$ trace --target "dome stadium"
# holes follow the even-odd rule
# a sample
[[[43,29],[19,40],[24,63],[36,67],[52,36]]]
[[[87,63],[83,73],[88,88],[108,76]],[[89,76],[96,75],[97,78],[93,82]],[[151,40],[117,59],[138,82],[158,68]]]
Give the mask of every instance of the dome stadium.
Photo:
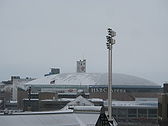
[[[64,73],[60,74],[55,74],[47,76],[37,79],[31,81],[21,86],[24,87],[26,89],[31,86],[33,92],[44,91],[42,92],[48,91],[67,92],[77,92],[77,90],[84,90],[84,92],[90,92],[88,93],[95,92],[107,92],[108,82],[108,77],[107,73]],[[113,93],[114,92],[131,92],[136,90],[137,92],[146,91],[146,92],[157,91],[161,89],[161,86],[149,80],[134,76],[130,75],[117,73],[113,73],[112,86]]]
[[[86,70],[86,60],[80,60],[78,61],[77,62],[77,72],[75,73],[60,73],[60,70],[57,68],[51,68],[51,72],[49,74],[45,74],[45,76],[28,82],[29,83],[23,84],[19,87],[26,91],[27,89],[31,90],[31,93],[49,92],[53,92],[57,94],[59,98],[65,97],[64,98],[70,97],[74,94],[73,98],[77,96],[79,92],[82,92],[87,95],[88,98],[97,97],[105,99],[107,99],[108,85],[108,74],[106,73],[87,73]],[[123,97],[123,93],[126,93],[124,95],[128,94],[130,95],[128,96],[132,98],[132,94],[129,93],[141,93],[141,97],[144,93],[150,93],[150,92],[155,93],[161,92],[161,86],[153,82],[146,79],[130,75],[118,73],[113,73],[112,76],[112,89],[113,95],[114,97],[116,93],[116,99],[120,94],[122,98]],[[151,96],[155,96],[152,93]],[[149,96],[148,94],[146,95]]]
[[[57,74],[46,76],[45,77],[34,80],[27,83],[25,84],[28,85],[36,86],[45,85],[70,85],[75,85],[86,86],[93,85],[97,86],[106,85],[108,84],[107,79],[108,81],[107,73],[64,73],[60,74]],[[153,82],[146,79],[130,75],[117,73],[113,73],[113,76],[112,83],[114,87],[145,87],[160,87],[159,85]]]

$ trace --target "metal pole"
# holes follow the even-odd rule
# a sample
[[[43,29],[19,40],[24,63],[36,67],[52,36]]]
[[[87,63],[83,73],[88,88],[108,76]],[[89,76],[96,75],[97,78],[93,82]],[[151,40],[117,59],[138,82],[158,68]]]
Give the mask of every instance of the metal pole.
[[[110,119],[110,49],[108,49],[108,115]]]
[[[115,44],[115,39],[114,41],[113,37],[116,36],[116,32],[115,32],[110,28],[108,28],[108,36],[106,36],[107,40],[107,41],[106,45],[107,43],[108,55],[108,111],[109,121],[112,121],[112,45]]]
[[[109,57],[108,60],[109,58],[108,71],[108,110],[109,120],[112,120],[112,44],[110,44],[109,51],[108,50],[109,54],[108,53]]]
[[[110,113],[111,111],[110,116],[110,121],[112,118],[112,45],[111,43],[110,54],[110,67],[111,65],[110,70]]]

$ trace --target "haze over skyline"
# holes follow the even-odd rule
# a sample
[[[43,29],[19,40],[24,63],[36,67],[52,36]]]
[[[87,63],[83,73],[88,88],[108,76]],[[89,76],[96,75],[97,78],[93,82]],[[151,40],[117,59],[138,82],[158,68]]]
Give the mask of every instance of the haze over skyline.
[[[69,73],[76,72],[76,61],[85,58],[87,61],[87,72],[92,73],[103,73],[107,72],[107,57],[106,40],[107,28],[110,27],[117,33],[116,39],[116,43],[113,47],[113,73],[123,73],[145,78],[161,85],[164,81],[168,81],[168,60],[167,56],[168,38],[168,0],[116,0],[107,0],[103,1],[99,0],[84,0],[86,1],[78,0],[48,0],[50,1],[44,0],[1,0],[0,3],[0,57],[0,81],[7,80],[13,75],[18,75],[22,77],[33,77],[38,78],[49,72],[49,68],[53,67],[57,67],[61,69],[61,73]]]

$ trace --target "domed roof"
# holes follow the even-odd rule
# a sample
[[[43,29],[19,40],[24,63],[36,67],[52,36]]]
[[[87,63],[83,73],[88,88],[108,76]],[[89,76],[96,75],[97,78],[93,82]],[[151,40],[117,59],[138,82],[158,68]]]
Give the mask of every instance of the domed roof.
[[[106,85],[108,84],[107,79],[108,81],[107,74],[108,73],[64,73],[60,74],[57,74],[46,76],[45,77],[34,80],[27,83],[26,85],[45,85],[49,84],[58,85]],[[148,86],[160,86],[155,83],[151,81],[138,77],[130,75],[125,74],[113,73],[113,77],[112,81],[113,86],[133,86],[143,86],[141,85]]]

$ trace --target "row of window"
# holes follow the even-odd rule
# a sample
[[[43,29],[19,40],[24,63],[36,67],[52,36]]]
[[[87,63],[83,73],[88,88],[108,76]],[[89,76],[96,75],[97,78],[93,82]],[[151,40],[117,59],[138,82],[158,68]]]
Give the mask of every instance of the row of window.
[[[157,118],[157,109],[127,109],[113,108],[113,109],[112,113],[114,117],[119,118]]]

